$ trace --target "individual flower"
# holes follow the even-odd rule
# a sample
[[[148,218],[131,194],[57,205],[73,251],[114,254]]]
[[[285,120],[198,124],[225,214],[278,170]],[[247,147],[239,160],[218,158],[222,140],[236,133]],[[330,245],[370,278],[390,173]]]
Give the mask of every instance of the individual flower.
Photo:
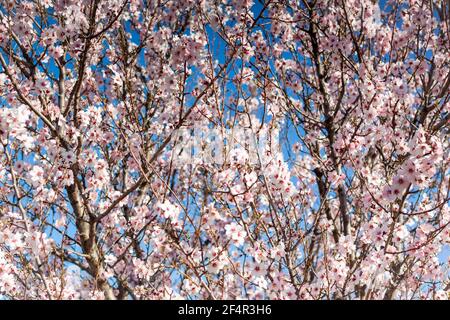
[[[233,241],[233,243],[237,246],[239,246],[243,244],[246,236],[246,232],[242,226],[234,222],[231,222],[231,223],[225,226],[226,236]]]

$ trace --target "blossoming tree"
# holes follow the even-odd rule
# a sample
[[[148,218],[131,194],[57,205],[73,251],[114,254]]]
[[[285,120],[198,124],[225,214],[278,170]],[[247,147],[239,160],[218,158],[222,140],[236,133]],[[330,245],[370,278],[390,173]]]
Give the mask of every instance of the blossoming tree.
[[[450,231],[449,192],[450,58],[450,1],[290,0],[0,0],[0,297],[18,299],[430,299],[447,298]],[[199,128],[207,134],[202,138],[192,133]]]

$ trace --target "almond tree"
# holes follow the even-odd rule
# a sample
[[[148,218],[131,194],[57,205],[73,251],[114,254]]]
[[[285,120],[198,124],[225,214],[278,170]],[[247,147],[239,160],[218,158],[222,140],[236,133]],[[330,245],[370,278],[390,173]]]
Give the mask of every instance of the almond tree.
[[[10,299],[447,299],[449,288],[448,258],[450,237],[449,154],[450,94],[450,2],[446,0],[425,1],[321,0],[0,0],[0,297]]]

